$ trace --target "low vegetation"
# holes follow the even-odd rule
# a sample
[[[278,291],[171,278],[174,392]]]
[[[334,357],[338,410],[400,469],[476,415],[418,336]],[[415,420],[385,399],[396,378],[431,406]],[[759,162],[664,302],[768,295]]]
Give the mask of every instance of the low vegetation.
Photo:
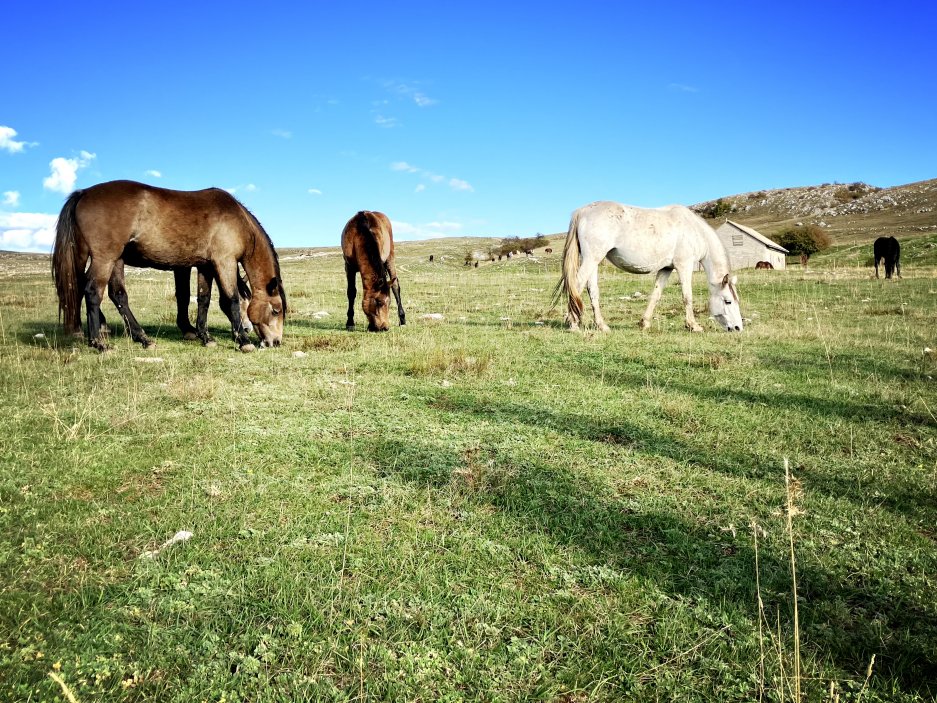
[[[739,272],[746,332],[686,334],[678,286],[667,288],[650,332],[636,330],[652,280],[601,267],[603,310],[612,333],[569,334],[548,298],[558,275],[559,255],[462,266],[467,240],[399,244],[398,267],[409,324],[382,334],[344,332],[345,289],[340,255],[282,257],[291,308],[283,348],[238,354],[214,305],[209,321],[219,345],[211,350],[182,340],[171,319],[171,275],[127,269],[131,302],[158,348],[146,353],[116,329],[104,356],[61,337],[46,258],[3,258],[0,280],[0,467],[0,701],[350,701],[354,700],[655,701],[831,701],[921,703],[937,696],[937,428],[935,327],[937,261],[926,239],[899,281],[872,280],[861,250],[836,247],[815,257],[809,270]],[[704,302],[705,280],[698,274],[694,292]]]
[[[804,226],[796,226],[785,230],[774,237],[775,241],[781,246],[788,250],[791,255],[800,257],[802,263],[806,264],[812,255],[830,248],[831,240],[828,234],[819,225],[809,224]]]

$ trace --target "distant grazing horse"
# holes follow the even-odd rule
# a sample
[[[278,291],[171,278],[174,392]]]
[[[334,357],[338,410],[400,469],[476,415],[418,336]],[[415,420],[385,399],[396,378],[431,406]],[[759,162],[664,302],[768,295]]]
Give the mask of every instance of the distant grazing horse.
[[[773,265],[767,261],[758,261],[755,266],[755,270],[761,269],[770,270],[774,269]]]
[[[360,211],[348,221],[342,233],[342,246],[347,282],[348,308],[346,329],[354,331],[354,302],[357,295],[355,277],[360,271],[363,290],[362,307],[368,322],[368,331],[387,331],[389,327],[388,315],[390,290],[396,298],[400,326],[405,324],[405,315],[400,296],[400,288],[395,266],[394,248],[391,224],[388,218],[381,212]]]
[[[431,254],[429,257],[429,262],[433,262],[434,260],[434,255]]]
[[[743,327],[735,278],[731,273],[728,256],[718,236],[699,216],[682,206],[646,209],[609,202],[596,202],[575,210],[571,218],[563,256],[562,276],[554,292],[554,304],[564,292],[568,301],[567,320],[571,330],[578,330],[583,310],[580,294],[584,286],[588,288],[596,325],[601,332],[610,330],[601,315],[599,304],[598,266],[605,257],[619,268],[634,273],[657,273],[656,282],[640,324],[643,330],[650,326],[653,312],[670,274],[676,269],[682,286],[687,328],[697,333],[703,329],[695,320],[692,302],[692,273],[697,263],[703,264],[709,286],[709,305],[711,314],[726,331],[741,331]]]
[[[880,260],[884,259],[885,279],[891,279],[894,271],[900,279],[900,245],[897,238],[891,237],[880,237],[875,240],[873,248],[876,278],[879,278],[879,264]]]
[[[214,188],[191,192],[162,189],[131,181],[111,181],[71,193],[60,213],[53,247],[52,268],[66,333],[80,334],[80,296],[85,295],[89,344],[102,351],[107,348],[100,309],[105,286],[110,282],[109,294],[134,339],[147,347],[152,346],[130,309],[123,278],[123,264],[168,270],[197,268],[206,282],[217,278],[221,291],[229,300],[233,334],[242,351],[254,350],[241,319],[240,300],[237,283],[239,261],[251,284],[253,294],[246,313],[265,347],[280,345],[287,306],[277,256],[269,237],[255,217],[228,192]],[[208,298],[206,294],[197,322],[200,337],[204,340]]]
[[[548,254],[549,254],[553,253],[553,249],[548,247],[548,248],[545,249],[545,253]]]

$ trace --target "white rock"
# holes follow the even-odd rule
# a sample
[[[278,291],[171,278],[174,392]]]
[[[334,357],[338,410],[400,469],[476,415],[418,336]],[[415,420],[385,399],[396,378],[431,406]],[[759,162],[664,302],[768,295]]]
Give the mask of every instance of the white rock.
[[[161,551],[178,543],[188,541],[193,535],[192,531],[180,530],[172,537],[163,543],[158,549],[144,552],[139,556],[142,558],[155,558]]]
[[[307,354],[301,350],[297,350],[292,353],[292,356],[296,358],[302,358],[307,356]]]
[[[146,363],[161,363],[165,360],[161,357],[135,357],[135,362]]]
[[[440,321],[444,319],[444,315],[440,313],[428,313],[421,315],[421,319],[427,320]]]
[[[327,311],[321,310],[323,311],[318,311],[314,313],[313,313],[312,317],[316,319],[320,319],[331,316],[329,315],[331,314]]]

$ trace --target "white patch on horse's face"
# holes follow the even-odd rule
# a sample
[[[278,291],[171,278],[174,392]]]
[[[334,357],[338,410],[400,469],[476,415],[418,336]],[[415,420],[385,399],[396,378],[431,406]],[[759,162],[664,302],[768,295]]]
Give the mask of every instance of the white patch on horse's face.
[[[716,322],[729,332],[736,331],[742,331],[744,326],[740,309],[740,302],[736,287],[737,278],[733,276],[730,280],[724,279],[719,286],[710,286],[710,311]]]

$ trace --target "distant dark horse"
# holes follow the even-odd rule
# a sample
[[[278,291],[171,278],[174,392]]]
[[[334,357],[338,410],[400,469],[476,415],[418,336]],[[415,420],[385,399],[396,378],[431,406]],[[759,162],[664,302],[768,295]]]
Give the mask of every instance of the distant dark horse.
[[[900,245],[897,239],[893,237],[880,237],[875,240],[873,248],[876,278],[879,278],[879,262],[884,258],[885,278],[890,280],[894,271],[900,279]]]
[[[767,270],[773,270],[774,268],[770,262],[766,261],[758,261],[755,266],[756,270],[762,269]]]
[[[240,300],[237,283],[239,261],[251,283],[253,296],[246,312],[264,345],[277,346],[281,342],[286,303],[277,256],[269,237],[255,217],[228,192],[215,188],[190,192],[162,189],[130,181],[112,181],[70,194],[58,218],[52,261],[53,273],[66,333],[81,334],[80,310],[82,294],[86,302],[89,344],[101,350],[107,349],[100,310],[105,286],[135,341],[147,347],[153,346],[131,312],[123,279],[123,264],[170,270],[197,268],[207,285],[216,278],[223,293],[229,299],[233,334],[243,352],[254,350],[241,321]],[[205,330],[210,289],[200,296],[198,327],[200,338]]]
[[[386,331],[388,327],[389,292],[393,291],[397,304],[400,325],[405,325],[405,313],[401,303],[399,282],[396,273],[391,222],[382,212],[360,211],[348,221],[343,231],[341,240],[347,281],[348,309],[346,328],[350,331],[354,329],[354,302],[357,294],[355,276],[360,271],[362,281],[363,293],[362,307],[368,322],[368,331]]]

